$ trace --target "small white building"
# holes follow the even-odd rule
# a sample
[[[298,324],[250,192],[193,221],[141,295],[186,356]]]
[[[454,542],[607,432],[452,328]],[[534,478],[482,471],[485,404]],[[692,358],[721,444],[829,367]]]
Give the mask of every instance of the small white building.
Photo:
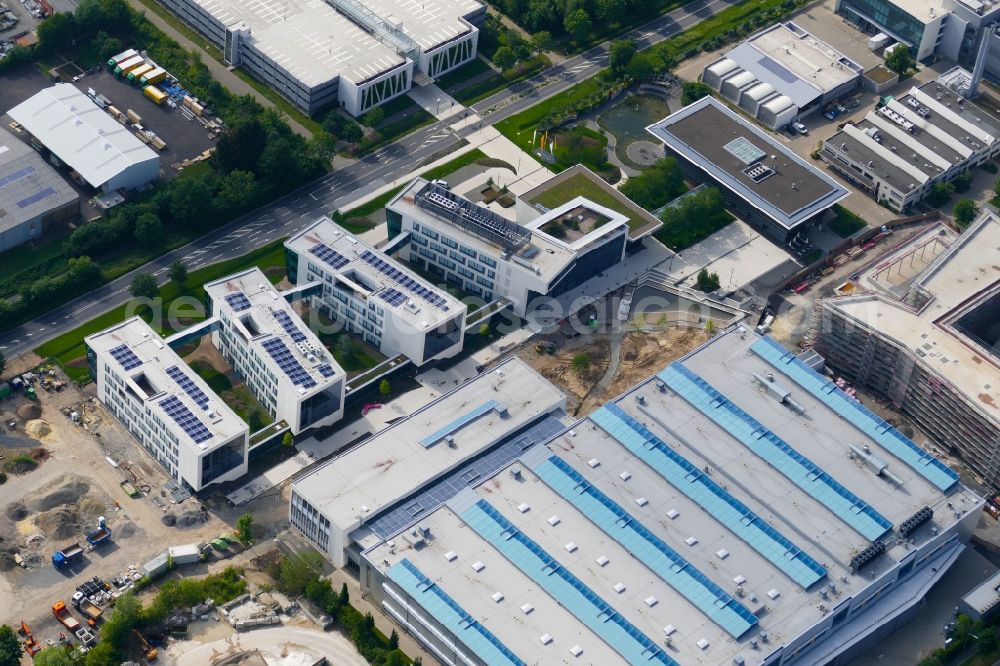
[[[514,222],[451,191],[446,182],[418,178],[393,199],[385,208],[391,234],[409,234],[409,246],[401,252],[410,262],[469,292],[479,295],[487,302],[501,298],[509,299],[517,315],[524,315],[540,297],[556,297],[576,287],[624,259],[630,219],[618,212],[578,197],[533,219],[525,225]]]
[[[131,190],[158,178],[160,170],[159,156],[135,136],[127,127],[120,124],[72,84],[60,83],[44,89],[8,111],[8,115],[19,124],[60,162],[70,168],[79,182],[107,193],[118,189]]]
[[[149,453],[159,461],[173,479],[196,492],[214,484],[236,479],[246,473],[248,457],[248,425],[213,393],[206,383],[139,317],[134,317],[85,338],[90,372],[96,383],[98,398],[123,424]]]
[[[437,288],[385,254],[351,234],[326,216],[286,240],[285,246],[293,258],[289,273],[290,280],[299,286],[312,282],[322,282],[321,293],[312,297],[311,303],[322,315],[341,324],[349,332],[363,339],[387,356],[405,355],[417,366],[439,359],[452,357],[462,350],[467,306],[443,289]]]
[[[342,418],[345,388],[345,372],[259,268],[255,267],[204,285],[205,291],[211,302],[212,312],[220,321],[220,327],[212,333],[212,341],[226,360],[244,380],[251,391],[272,416],[287,423],[294,435],[308,428],[333,424]]]

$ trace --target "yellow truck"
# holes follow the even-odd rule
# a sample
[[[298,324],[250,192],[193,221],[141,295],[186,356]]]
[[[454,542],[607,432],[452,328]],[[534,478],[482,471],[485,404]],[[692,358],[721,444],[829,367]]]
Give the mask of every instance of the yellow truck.
[[[145,60],[141,55],[137,55],[120,63],[115,67],[114,72],[115,76],[121,76],[144,64]]]

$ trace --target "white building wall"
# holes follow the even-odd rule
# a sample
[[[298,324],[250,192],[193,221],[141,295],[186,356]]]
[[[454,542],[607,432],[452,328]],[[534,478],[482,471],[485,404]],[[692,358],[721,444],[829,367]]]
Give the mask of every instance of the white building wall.
[[[369,109],[404,94],[411,89],[414,62],[407,60],[402,66],[389,72],[359,84],[354,82],[343,76],[340,77],[339,90],[340,105],[351,115],[360,116]]]
[[[159,178],[159,157],[155,155],[151,158],[131,165],[106,182],[101,187],[102,191],[106,193],[119,189],[132,190]]]
[[[471,30],[468,34],[430,50],[421,52],[419,56],[418,69],[431,77],[438,77],[470,61],[476,57],[477,53],[479,30],[471,25]]]

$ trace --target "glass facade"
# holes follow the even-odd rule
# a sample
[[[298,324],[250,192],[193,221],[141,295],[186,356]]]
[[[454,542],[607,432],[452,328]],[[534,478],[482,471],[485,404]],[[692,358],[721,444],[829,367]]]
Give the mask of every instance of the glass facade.
[[[893,37],[901,38],[915,46],[919,46],[923,38],[924,24],[917,19],[887,0],[842,0],[840,4],[839,13],[859,24],[871,24],[880,29],[891,33]]]
[[[241,436],[221,446],[202,458],[201,484],[203,487],[211,483],[217,478],[242,465],[244,458],[244,440]]]

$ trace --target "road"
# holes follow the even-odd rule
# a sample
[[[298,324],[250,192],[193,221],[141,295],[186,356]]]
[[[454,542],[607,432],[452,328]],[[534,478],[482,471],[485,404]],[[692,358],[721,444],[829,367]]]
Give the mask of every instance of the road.
[[[134,276],[141,272],[154,273],[161,283],[166,282],[168,266],[180,259],[192,270],[245,254],[253,249],[290,234],[339,206],[342,200],[363,188],[367,191],[417,170],[429,157],[460,142],[464,137],[477,131],[480,125],[492,125],[597,74],[607,66],[610,43],[606,42],[473,105],[469,110],[481,118],[481,123],[465,123],[463,129],[456,131],[450,125],[456,117],[424,127],[346,167],[323,176],[287,195],[143,266],[36,319],[0,335],[0,349],[8,358],[26,352],[129,300],[128,287]],[[738,1],[734,0],[696,0],[626,34],[642,49],[671,37]]]

